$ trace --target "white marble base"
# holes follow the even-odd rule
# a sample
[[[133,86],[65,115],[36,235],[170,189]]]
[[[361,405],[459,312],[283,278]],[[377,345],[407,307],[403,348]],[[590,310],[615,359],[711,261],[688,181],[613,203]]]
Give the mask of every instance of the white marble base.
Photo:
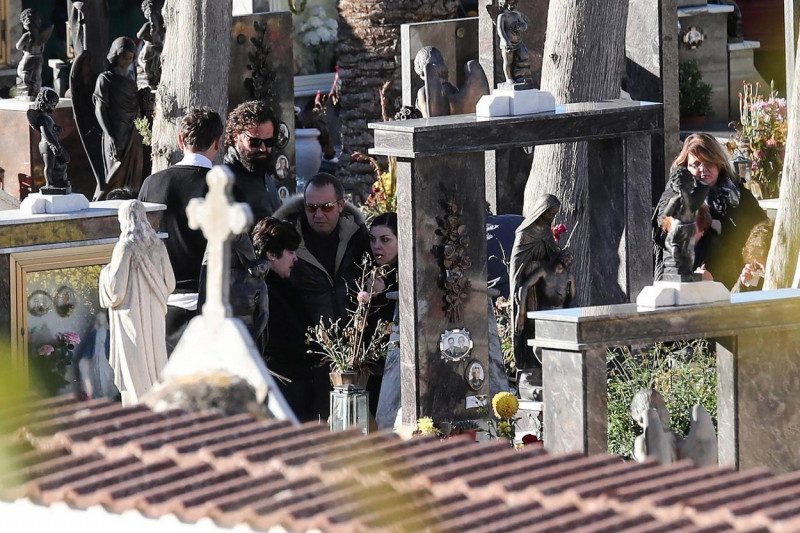
[[[693,305],[726,301],[730,301],[730,292],[722,283],[713,281],[681,282],[675,281],[655,281],[653,285],[645,287],[637,297],[636,302],[639,307],[652,308]]]
[[[476,106],[476,116],[483,117],[515,116],[555,111],[555,99],[551,93],[534,89],[523,90],[495,89],[491,95],[483,95]]]
[[[31,193],[21,203],[19,208],[20,212],[28,214],[59,214],[68,213],[85,210],[90,207],[88,199],[81,194],[74,193],[66,195],[46,195],[39,193]]]

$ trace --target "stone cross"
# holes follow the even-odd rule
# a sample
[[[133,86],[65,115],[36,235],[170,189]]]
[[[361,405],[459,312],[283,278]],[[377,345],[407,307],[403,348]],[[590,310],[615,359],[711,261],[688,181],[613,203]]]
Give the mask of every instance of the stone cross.
[[[252,211],[246,203],[230,203],[230,192],[234,179],[230,170],[221,166],[216,166],[206,175],[209,191],[205,199],[197,198],[191,200],[187,208],[189,226],[193,229],[201,229],[208,242],[208,252],[206,298],[202,311],[212,321],[220,321],[232,314],[229,301],[230,251],[228,243],[234,235],[241,233],[252,223]]]

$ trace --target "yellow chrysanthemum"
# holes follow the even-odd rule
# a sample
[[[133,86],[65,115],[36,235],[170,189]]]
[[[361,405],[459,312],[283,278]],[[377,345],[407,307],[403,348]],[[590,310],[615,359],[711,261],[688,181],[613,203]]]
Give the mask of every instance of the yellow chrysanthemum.
[[[434,425],[433,419],[430,417],[423,417],[418,419],[417,424],[417,429],[421,435],[430,435],[432,436],[437,434],[437,431]]]
[[[492,401],[492,406],[495,414],[498,418],[505,419],[510,419],[517,413],[519,405],[515,396],[509,392],[499,392],[494,397]]]

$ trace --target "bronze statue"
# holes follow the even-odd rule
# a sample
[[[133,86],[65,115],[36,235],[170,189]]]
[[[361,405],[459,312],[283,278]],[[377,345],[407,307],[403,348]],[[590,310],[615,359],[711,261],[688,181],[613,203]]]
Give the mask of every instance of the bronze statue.
[[[488,5],[487,9],[496,25],[503,62],[503,70],[508,88],[522,89],[533,88],[530,54],[521,36],[528,29],[528,22],[525,16],[517,11],[518,0],[499,0],[499,6]]]
[[[694,177],[686,167],[674,167],[669,175],[668,185],[673,195],[660,212],[656,211],[656,222],[666,233],[664,256],[664,280],[687,281],[699,280],[701,276],[694,273],[696,219],[699,208],[704,203],[709,191],[710,187]]]
[[[43,51],[46,43],[53,31],[52,25],[45,29],[41,29],[41,20],[39,14],[34,9],[24,9],[20,15],[20,21],[25,31],[16,44],[16,49],[24,52],[17,69],[17,98],[31,100],[38,96],[41,85],[41,75],[43,64]]]
[[[137,83],[140,88],[148,87],[153,90],[157,88],[161,75],[161,56],[165,34],[165,29],[162,14],[163,2],[159,0],[143,0],[141,8],[147,20],[136,36],[144,42],[137,63]]]
[[[96,119],[103,133],[104,185],[98,199],[103,199],[109,190],[126,187],[138,192],[143,179],[142,139],[135,126],[134,122],[139,116],[140,109],[138,88],[129,70],[136,57],[136,44],[128,37],[119,37],[113,41],[107,57],[110,64],[109,68],[98,76],[93,95],[93,100]]]
[[[486,76],[478,61],[470,60],[464,65],[464,84],[460,90],[449,82],[449,71],[441,53],[436,47],[425,46],[415,55],[414,66],[415,71],[424,82],[424,86],[418,90],[416,105],[423,117],[439,116],[470,113],[474,113],[477,103],[482,96],[490,94],[490,87]]]
[[[61,127],[54,122],[52,115],[59,101],[58,94],[51,88],[42,88],[35,98],[33,108],[27,111],[27,116],[30,126],[41,134],[41,139],[39,143],[39,150],[42,156],[44,164],[44,174],[46,181],[46,186],[40,189],[41,194],[59,195],[68,194],[72,191],[67,176],[67,166],[70,160],[69,155],[59,142],[59,138],[63,131]]]
[[[73,50],[73,59],[76,60],[85,53],[90,53],[91,70],[95,78],[105,69],[105,58],[102,52],[106,49],[109,39],[109,15],[108,0],[84,0],[82,1],[68,1],[69,12],[68,23],[69,40]]]
[[[514,349],[517,367],[524,368],[533,364],[533,359],[527,348],[526,341],[533,336],[533,332],[526,319],[526,312],[534,310],[560,308],[573,304],[575,293],[575,280],[568,271],[572,260],[571,254],[560,248],[556,242],[552,229],[552,224],[560,208],[560,201],[554,195],[546,194],[539,197],[534,204],[531,212],[517,228],[510,263],[510,292],[512,303],[512,316],[514,327]]]

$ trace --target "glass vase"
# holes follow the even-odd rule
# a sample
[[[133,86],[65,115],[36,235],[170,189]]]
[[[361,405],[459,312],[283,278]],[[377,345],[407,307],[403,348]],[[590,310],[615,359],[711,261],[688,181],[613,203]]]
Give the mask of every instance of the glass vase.
[[[363,435],[368,434],[369,412],[369,395],[365,389],[352,384],[335,386],[330,394],[330,415],[329,422],[331,431],[343,431],[354,427],[359,428]]]

